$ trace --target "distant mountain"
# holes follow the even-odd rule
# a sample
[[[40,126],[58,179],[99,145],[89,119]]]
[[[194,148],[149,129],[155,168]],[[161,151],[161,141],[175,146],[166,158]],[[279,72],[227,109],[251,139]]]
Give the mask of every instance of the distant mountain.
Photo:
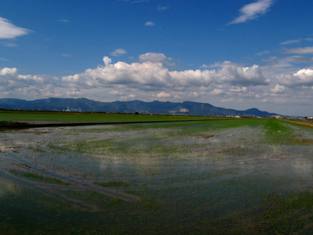
[[[134,113],[165,114],[195,115],[208,116],[234,116],[238,115],[243,116],[255,116],[266,117],[276,115],[276,114],[263,111],[254,108],[240,111],[238,110],[217,107],[207,103],[190,102],[190,101],[181,103],[173,102],[164,102],[158,101],[146,102],[137,100],[131,101],[100,102],[82,98],[77,99],[67,98],[48,98],[46,99],[41,99],[29,101],[18,99],[0,99],[0,109],[27,110],[56,111],[67,111],[90,112],[101,112],[124,113]]]

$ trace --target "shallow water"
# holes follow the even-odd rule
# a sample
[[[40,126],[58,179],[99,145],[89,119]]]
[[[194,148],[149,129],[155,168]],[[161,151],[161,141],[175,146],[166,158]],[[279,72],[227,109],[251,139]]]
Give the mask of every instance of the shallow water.
[[[313,213],[310,208],[302,222],[307,227],[303,229],[296,226],[286,228],[285,221],[268,220],[264,213],[268,213],[267,204],[268,198],[274,195],[288,198],[291,194],[312,193],[313,185],[313,144],[272,144],[267,141],[262,127],[246,127],[223,129],[215,129],[194,127],[190,124],[188,132],[184,132],[186,127],[163,128],[159,126],[139,129],[133,124],[124,129],[113,126],[100,127],[48,128],[0,132],[0,230],[10,234],[47,234],[51,233],[76,234],[256,234],[274,234],[278,231],[300,234],[311,234],[313,227],[310,223]],[[306,139],[313,139],[313,132],[294,127],[295,134]],[[296,204],[294,213],[304,208]]]

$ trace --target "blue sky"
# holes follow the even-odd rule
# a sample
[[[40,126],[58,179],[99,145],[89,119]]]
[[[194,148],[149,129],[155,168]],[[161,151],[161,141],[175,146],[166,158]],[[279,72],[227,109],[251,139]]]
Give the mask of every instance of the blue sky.
[[[104,101],[137,99],[152,100],[156,99],[177,101],[192,100],[211,103],[234,108],[247,108],[253,106],[269,110],[290,114],[313,114],[311,102],[313,90],[313,47],[312,14],[313,2],[305,0],[221,0],[217,1],[195,0],[142,0],[80,1],[2,0],[0,11],[0,87],[0,97],[14,97],[32,99],[50,96],[86,97]],[[109,58],[103,62],[105,55]]]

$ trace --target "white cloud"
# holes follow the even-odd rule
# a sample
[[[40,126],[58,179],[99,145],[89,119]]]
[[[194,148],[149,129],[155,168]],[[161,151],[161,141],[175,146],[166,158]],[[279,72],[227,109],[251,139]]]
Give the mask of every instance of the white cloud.
[[[111,64],[112,61],[110,57],[106,56],[104,56],[103,59],[104,65],[107,66],[110,64]]]
[[[273,1],[271,0],[257,0],[256,2],[250,3],[243,6],[240,10],[240,15],[232,21],[231,20],[230,24],[237,24],[244,23],[248,21],[252,20],[264,14],[269,10],[272,5]]]
[[[218,88],[213,89],[210,93],[211,95],[216,96],[221,95],[223,92],[223,90]]]
[[[295,76],[300,78],[301,79],[306,80],[308,78],[313,79],[313,69],[309,68],[305,69],[302,69],[298,71],[294,74]]]
[[[209,88],[211,84],[230,84],[236,86],[258,86],[267,84],[260,67],[256,65],[248,66],[243,66],[229,62],[225,62],[216,66],[212,69],[200,69],[178,70],[172,70],[168,68],[164,62],[169,58],[160,53],[146,53],[139,56],[139,62],[128,63],[120,61],[113,63],[109,57],[103,57],[104,65],[93,69],[88,69],[82,73],[63,77],[63,81],[74,83],[80,86],[90,87],[96,87],[110,85],[117,85],[127,87],[132,87],[139,90],[159,90],[165,88],[169,89],[171,88],[176,90],[194,87],[205,87]]]
[[[128,52],[124,49],[122,48],[119,48],[115,49],[115,50],[111,52],[111,56],[117,57],[120,56],[128,54],[126,53]]]
[[[304,68],[299,70],[295,73],[293,74],[296,79],[298,80],[295,80],[301,84],[312,86],[313,84],[313,69],[311,68]]]
[[[147,62],[160,63],[164,63],[168,61],[169,59],[166,55],[162,53],[148,52],[147,53],[141,54],[139,57],[139,61],[142,62]]]
[[[16,26],[13,24],[8,20],[2,17],[0,17],[0,39],[11,39],[28,34],[30,30]]]
[[[3,68],[0,68],[0,76],[15,75],[17,73],[17,69],[16,68],[12,68],[7,67]]]
[[[270,90],[274,93],[277,94],[281,93],[285,91],[285,86],[278,84],[277,84]]]
[[[143,24],[147,27],[154,27],[156,25],[155,22],[151,21],[147,21]]]
[[[157,99],[175,101],[193,100],[237,108],[242,107],[249,107],[264,104],[263,108],[273,111],[273,106],[282,111],[282,104],[288,104],[298,108],[303,107],[310,104],[313,97],[312,89],[313,85],[313,67],[297,69],[293,67],[283,68],[271,64],[261,65],[243,65],[228,61],[205,66],[198,69],[176,69],[164,63],[169,58],[161,53],[148,52],[139,56],[138,60],[130,63],[122,61],[113,62],[110,57],[104,56],[103,64],[97,67],[87,69],[83,72],[61,77],[57,76],[22,74],[15,68],[6,67],[0,68],[0,97],[28,98],[29,99],[49,97],[85,97],[104,101],[137,99],[146,100],[152,100]]]
[[[247,86],[252,86],[265,85],[268,83],[266,80],[261,67],[257,65],[247,66],[243,66],[227,61],[220,65],[219,77],[225,81],[227,81],[234,85]]]
[[[283,75],[279,77],[279,81],[284,85],[285,85],[289,87],[309,87],[313,86],[313,68],[303,68],[291,74],[289,74]]]
[[[291,54],[313,54],[313,47],[298,47],[300,48],[296,48],[286,49],[286,53]]]
[[[159,99],[166,99],[171,97],[171,94],[167,92],[162,91],[160,92],[155,96]]]
[[[35,95],[36,92],[41,97],[44,93],[48,94],[49,89],[45,91],[41,90],[44,86],[48,87],[48,80],[43,77],[36,75],[19,74],[17,68],[4,67],[6,68],[0,68],[0,96],[5,97],[9,95],[17,97],[23,97]],[[52,80],[49,81],[52,82]]]

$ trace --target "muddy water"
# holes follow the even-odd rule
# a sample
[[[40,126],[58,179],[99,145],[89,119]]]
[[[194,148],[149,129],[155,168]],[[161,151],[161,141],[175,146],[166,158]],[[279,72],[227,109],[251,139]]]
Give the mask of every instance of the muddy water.
[[[313,188],[313,144],[298,144],[282,145],[268,143],[262,127],[246,127],[218,130],[204,129],[186,133],[180,128],[149,128],[137,129],[135,125],[124,129],[113,126],[99,127],[47,128],[16,131],[2,131],[0,137],[0,230],[10,234],[173,234],[269,234],[277,230],[270,228],[263,228],[262,207],[270,195],[286,196],[297,193],[311,193]],[[296,134],[306,139],[313,139],[313,132],[294,128]],[[301,221],[308,227],[304,230],[289,230],[309,235],[313,228],[307,221]],[[313,214],[308,212],[307,218]]]

